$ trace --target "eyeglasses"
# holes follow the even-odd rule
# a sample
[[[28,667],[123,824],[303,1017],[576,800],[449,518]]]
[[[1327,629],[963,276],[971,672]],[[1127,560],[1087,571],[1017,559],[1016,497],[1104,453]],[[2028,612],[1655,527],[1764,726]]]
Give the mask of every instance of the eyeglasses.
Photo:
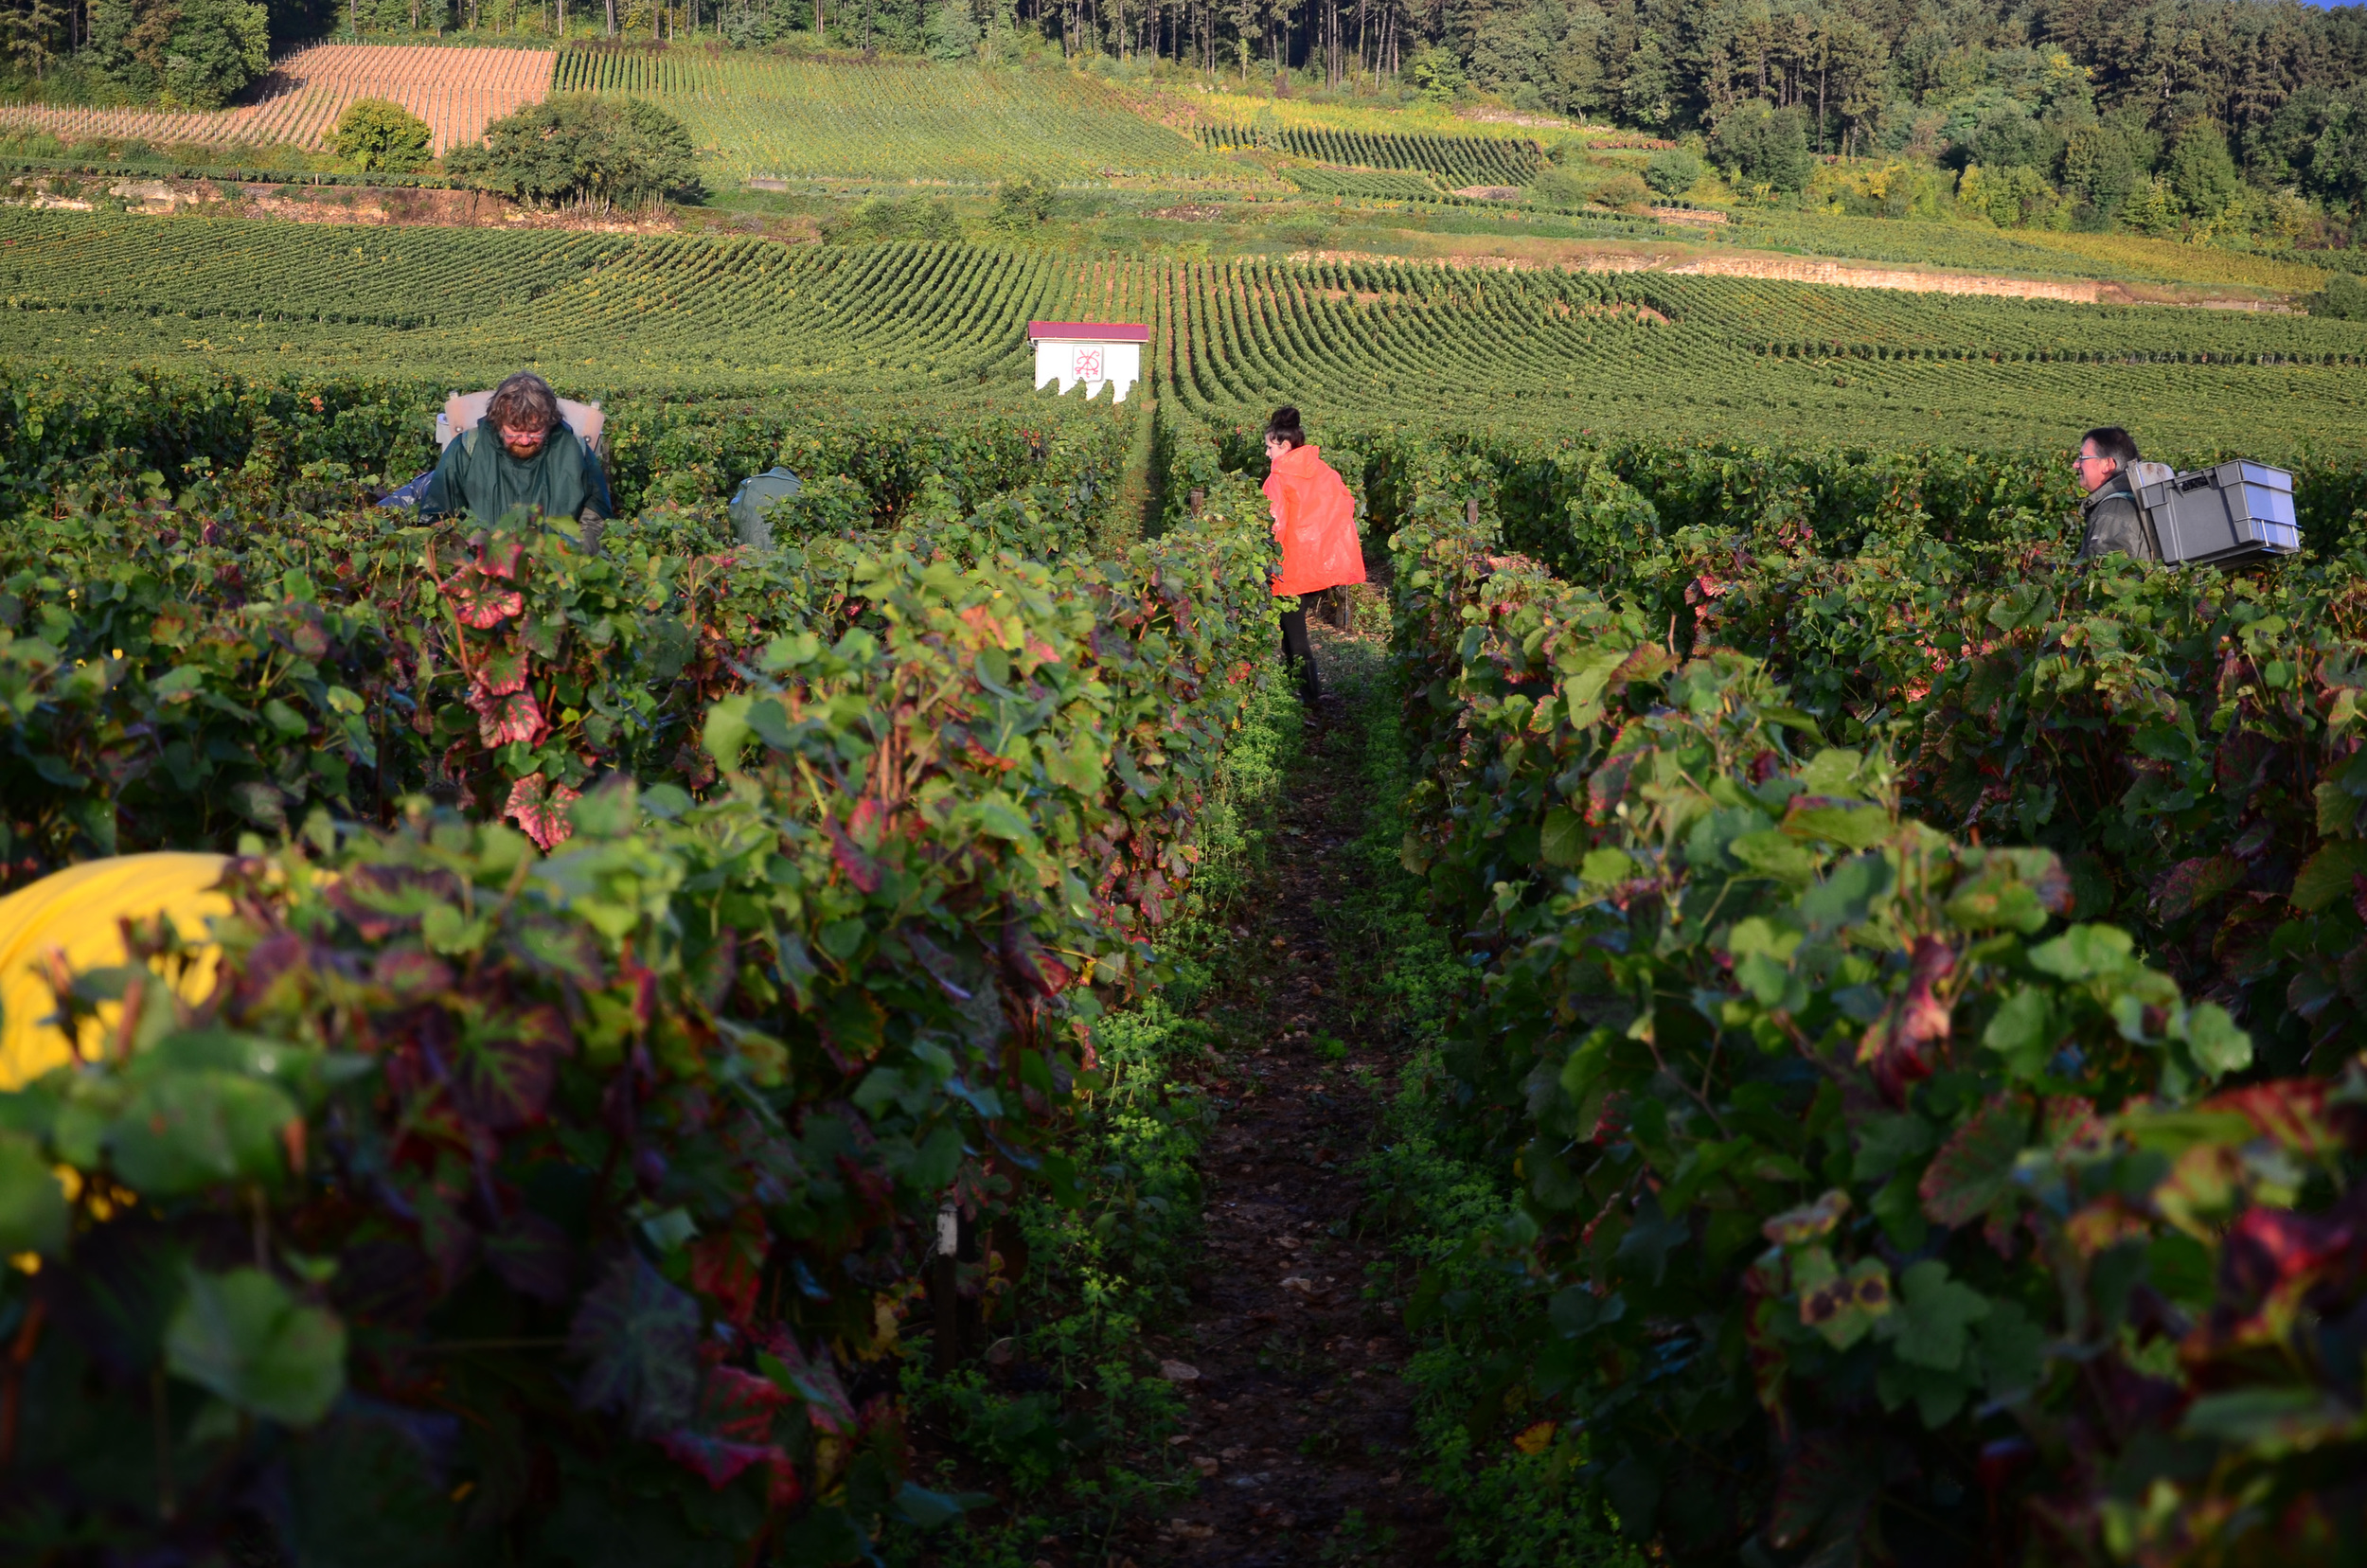
[[[2081,454],[2074,457],[2070,465],[2075,470],[2088,463],[2112,461],[2110,457],[2101,454]]]

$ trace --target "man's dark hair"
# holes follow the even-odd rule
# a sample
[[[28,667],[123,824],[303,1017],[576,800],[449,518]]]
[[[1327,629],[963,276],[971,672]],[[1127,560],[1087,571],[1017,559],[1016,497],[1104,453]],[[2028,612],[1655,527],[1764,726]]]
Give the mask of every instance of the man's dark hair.
[[[487,405],[487,418],[498,428],[549,432],[563,422],[557,397],[546,382],[537,374],[529,371],[516,373],[501,383]]]
[[[1307,440],[1299,412],[1293,405],[1276,408],[1267,423],[1267,434],[1270,438],[1285,441],[1293,449],[1307,445]]]
[[[2091,429],[2083,436],[2082,446],[2092,442],[2096,455],[2114,459],[2120,468],[2124,470],[2140,459],[2139,450],[2132,437],[2123,428],[2114,426]]]

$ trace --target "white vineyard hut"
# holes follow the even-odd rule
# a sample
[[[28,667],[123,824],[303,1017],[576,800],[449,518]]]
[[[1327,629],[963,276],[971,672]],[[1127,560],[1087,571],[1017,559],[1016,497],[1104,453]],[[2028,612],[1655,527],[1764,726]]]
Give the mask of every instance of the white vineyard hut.
[[[1143,325],[1079,322],[1030,321],[1027,331],[1035,352],[1035,386],[1040,387],[1056,379],[1063,395],[1081,381],[1087,387],[1089,397],[1098,397],[1105,383],[1114,383],[1113,401],[1123,401],[1130,387],[1140,379],[1143,348],[1149,342],[1150,329]]]

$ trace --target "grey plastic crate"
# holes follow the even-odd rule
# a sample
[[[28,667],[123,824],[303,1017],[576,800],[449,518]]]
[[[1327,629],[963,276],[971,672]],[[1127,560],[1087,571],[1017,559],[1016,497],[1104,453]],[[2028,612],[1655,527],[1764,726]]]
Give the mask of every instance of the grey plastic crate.
[[[2301,546],[2290,472],[2263,464],[2237,458],[2210,470],[2179,473],[2168,481],[2142,486],[2138,496],[2152,522],[2165,562],[2234,564],[2248,560],[2296,553]]]

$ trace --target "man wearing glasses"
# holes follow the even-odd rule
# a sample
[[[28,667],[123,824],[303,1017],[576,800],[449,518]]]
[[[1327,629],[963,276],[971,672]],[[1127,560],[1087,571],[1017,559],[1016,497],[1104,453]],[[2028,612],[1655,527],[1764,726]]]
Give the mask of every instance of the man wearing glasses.
[[[2102,427],[2087,432],[2073,465],[2074,475],[2087,496],[2082,508],[2085,529],[2075,561],[2083,562],[2116,550],[2137,561],[2158,561],[2162,555],[2133,489],[2128,471],[2139,460],[2139,452],[2129,433],[2119,427]]]

